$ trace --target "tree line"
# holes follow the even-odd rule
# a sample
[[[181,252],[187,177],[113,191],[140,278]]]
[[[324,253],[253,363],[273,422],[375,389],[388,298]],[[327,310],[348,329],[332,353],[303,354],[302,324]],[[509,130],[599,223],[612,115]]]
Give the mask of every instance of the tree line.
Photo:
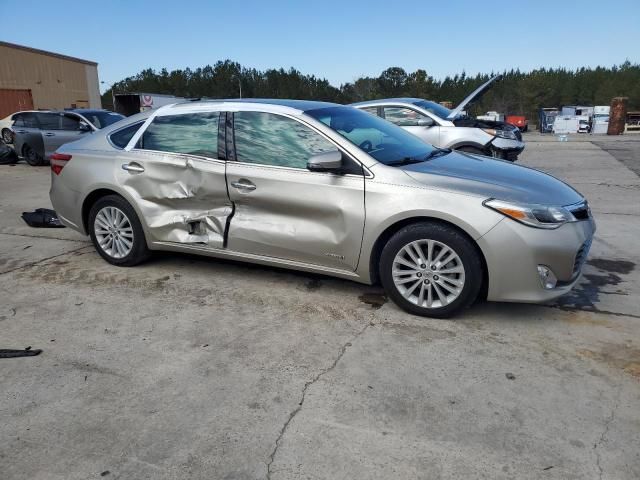
[[[469,76],[464,72],[438,80],[422,68],[410,73],[399,67],[388,68],[377,77],[363,77],[335,88],[326,79],[304,74],[293,68],[260,70],[244,67],[236,62],[226,60],[195,69],[159,70],[147,69],[113,84],[101,97],[104,108],[113,108],[112,93],[157,93],[193,98],[238,98],[241,90],[243,97],[310,99],[335,102],[343,104],[372,99],[391,97],[416,97],[439,101],[449,101],[456,105],[478,86],[494,76],[494,72]],[[503,79],[488,92],[468,113],[475,115],[491,110],[509,114],[524,114],[530,119],[535,118],[538,107],[559,107],[563,105],[609,105],[614,96],[629,96],[629,109],[640,110],[640,65],[627,61],[620,65],[572,70],[564,68],[542,68],[525,72],[515,69],[502,72]]]

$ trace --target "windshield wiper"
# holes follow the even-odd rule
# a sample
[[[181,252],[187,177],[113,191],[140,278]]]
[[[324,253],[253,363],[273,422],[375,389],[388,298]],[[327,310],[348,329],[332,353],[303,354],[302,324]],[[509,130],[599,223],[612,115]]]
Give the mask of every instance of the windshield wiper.
[[[449,154],[452,150],[448,148],[439,148],[435,147],[427,156],[421,158],[409,157],[404,157],[403,159],[386,162],[386,165],[391,166],[401,166],[425,162],[437,157],[442,156]]]
[[[451,153],[452,149],[448,148],[436,148],[430,152],[423,160],[426,161],[437,157],[446,155],[450,153]]]
[[[400,166],[412,164],[416,163],[420,163],[426,161],[426,159],[422,158],[405,157],[405,158],[388,162],[386,162],[386,165],[391,166]]]

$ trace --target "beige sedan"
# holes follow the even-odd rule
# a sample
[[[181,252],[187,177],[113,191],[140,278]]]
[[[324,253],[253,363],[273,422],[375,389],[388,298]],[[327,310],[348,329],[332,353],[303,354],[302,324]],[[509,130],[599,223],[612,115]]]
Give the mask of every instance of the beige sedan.
[[[578,279],[596,228],[585,199],[569,185],[541,172],[491,158],[436,148],[393,124],[355,108],[322,102],[282,100],[184,102],[139,114],[60,148],[51,159],[52,179],[51,200],[63,224],[90,236],[99,254],[113,265],[133,266],[147,259],[153,249],[195,253],[337,276],[367,284],[381,282],[389,296],[405,310],[422,316],[447,317],[481,297],[494,301],[543,302],[568,292]]]

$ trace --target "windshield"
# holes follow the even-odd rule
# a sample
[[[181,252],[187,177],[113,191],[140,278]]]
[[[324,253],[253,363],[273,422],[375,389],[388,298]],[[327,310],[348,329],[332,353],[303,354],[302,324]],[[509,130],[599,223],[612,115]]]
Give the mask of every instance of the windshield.
[[[101,129],[114,123],[125,118],[123,115],[117,113],[105,111],[103,112],[80,112],[83,116],[93,124],[96,128]]]
[[[434,151],[434,147],[422,141],[418,138],[399,127],[378,117],[351,107],[330,107],[305,111],[305,113],[325,124],[352,143],[366,152],[378,161],[385,164],[393,164],[409,159],[423,159]]]
[[[443,119],[447,119],[448,115],[453,111],[441,105],[431,101],[422,100],[420,101],[414,102],[414,104],[431,113]]]

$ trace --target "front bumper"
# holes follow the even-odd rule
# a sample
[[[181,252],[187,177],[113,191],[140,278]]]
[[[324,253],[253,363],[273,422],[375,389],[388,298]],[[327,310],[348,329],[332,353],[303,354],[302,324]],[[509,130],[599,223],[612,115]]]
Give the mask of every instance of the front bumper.
[[[595,223],[592,218],[582,221],[567,223],[554,230],[536,229],[505,218],[478,241],[487,262],[489,286],[487,299],[493,301],[528,302],[537,303],[549,301],[570,291],[578,280],[589,250],[595,231]],[[538,272],[538,265],[546,266],[552,270],[558,281],[557,285],[551,289],[543,289]]]

